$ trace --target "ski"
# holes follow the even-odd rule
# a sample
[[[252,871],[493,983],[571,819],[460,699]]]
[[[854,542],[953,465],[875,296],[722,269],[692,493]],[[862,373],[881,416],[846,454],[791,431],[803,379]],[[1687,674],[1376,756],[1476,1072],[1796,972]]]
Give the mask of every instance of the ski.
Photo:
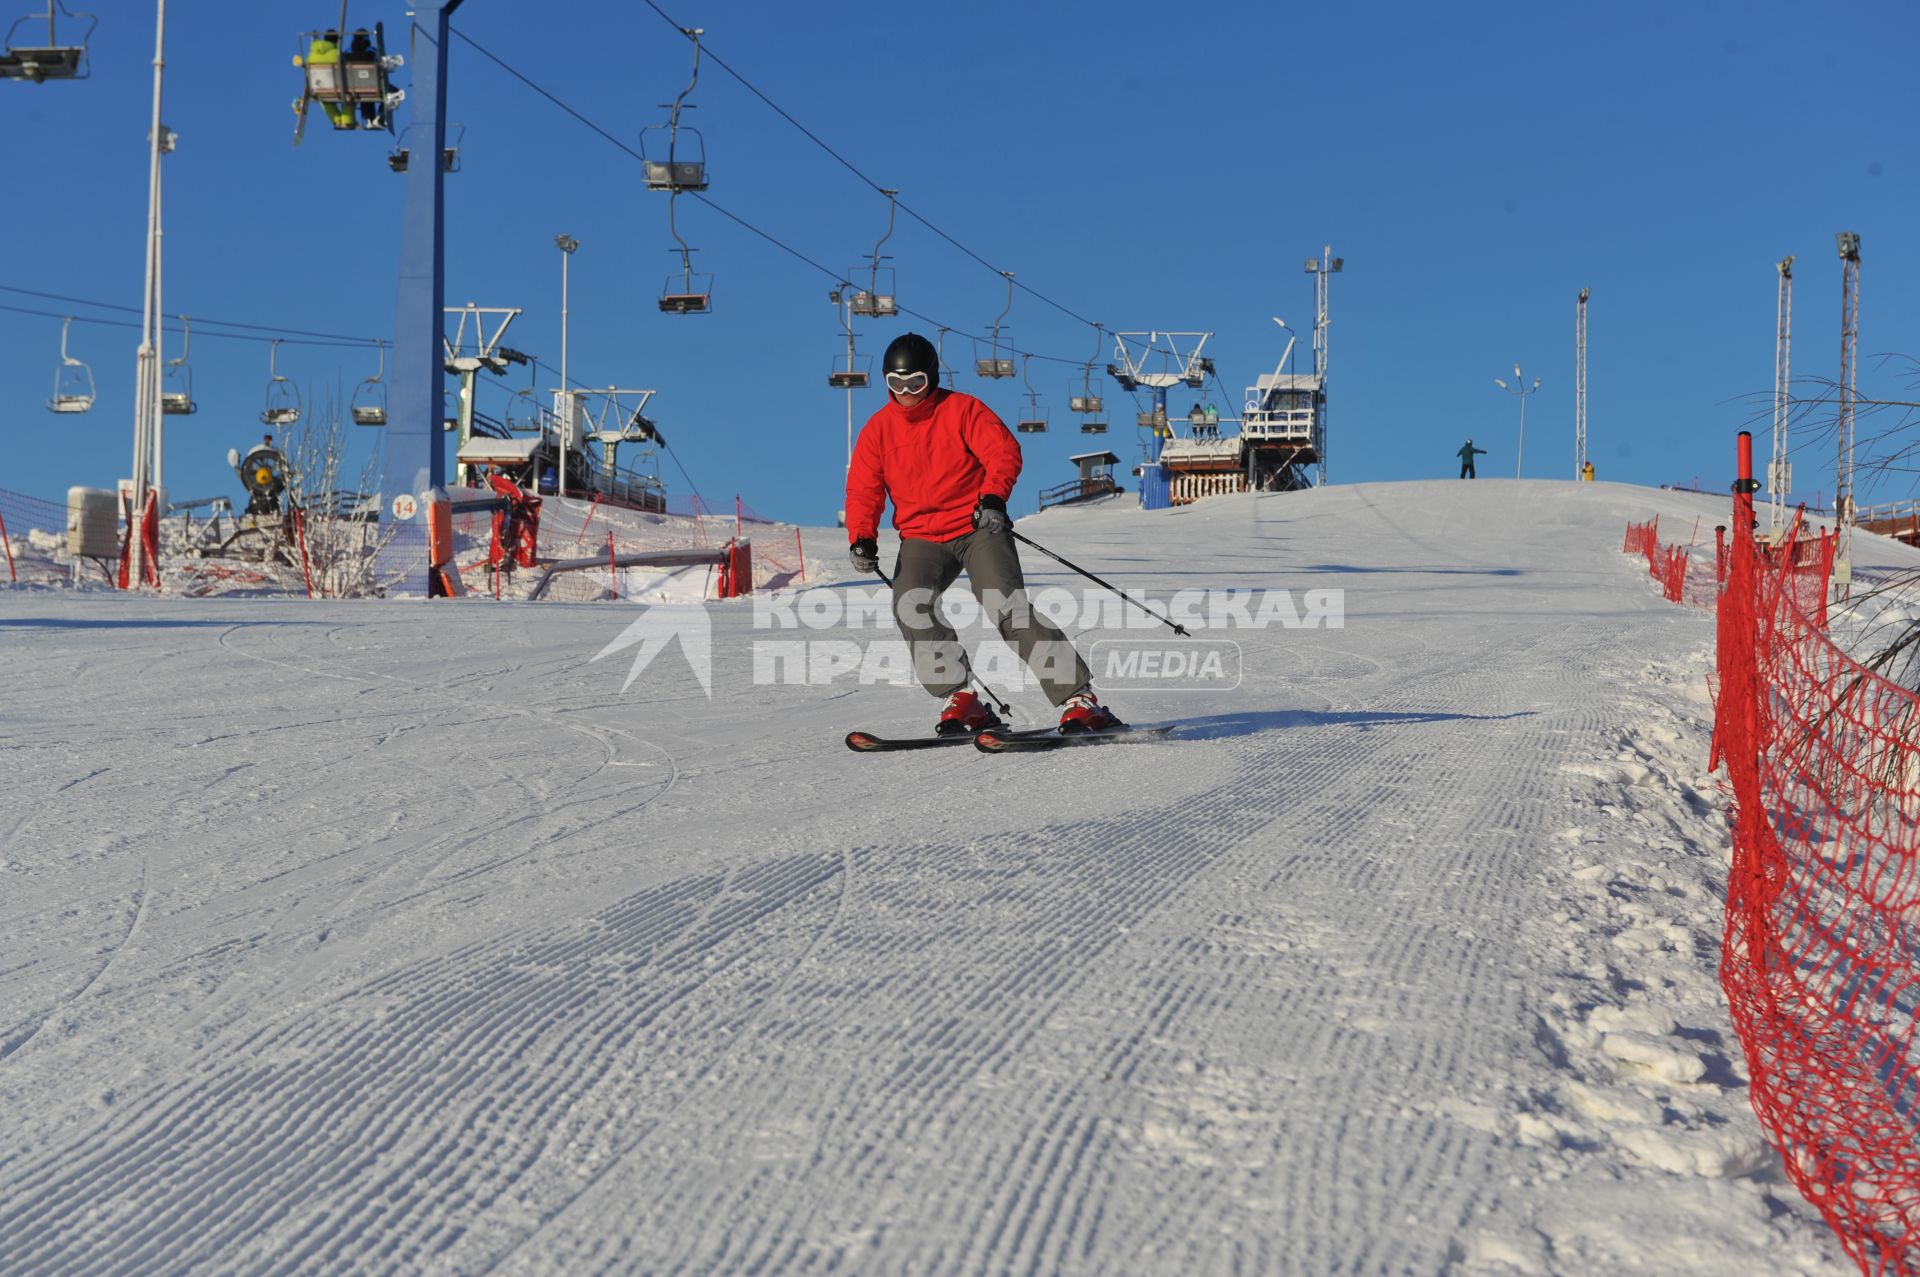
[[[928,749],[972,744],[976,740],[973,733],[892,738],[857,730],[848,733],[845,739],[848,748],[856,752],[886,752]],[[1015,730],[1002,727],[992,729],[998,737],[1018,739],[1039,735],[1053,735],[1056,728],[1023,729]]]
[[[856,752],[889,752],[951,747],[973,744],[974,736],[970,733],[905,737],[885,737],[858,730],[848,733],[845,739],[847,747]]]
[[[973,742],[978,750],[989,753],[1032,752],[1068,747],[1150,740],[1162,738],[1178,724],[1165,724],[1152,726],[1111,728],[1107,730],[1064,734],[1055,729],[1021,733],[1009,733],[988,729],[975,736]]]

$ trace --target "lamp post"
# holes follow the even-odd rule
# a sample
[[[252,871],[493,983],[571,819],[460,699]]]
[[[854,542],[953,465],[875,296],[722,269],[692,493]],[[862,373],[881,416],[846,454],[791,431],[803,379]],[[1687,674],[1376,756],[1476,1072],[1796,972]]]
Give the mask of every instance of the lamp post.
[[[568,374],[569,274],[570,258],[580,245],[576,238],[566,234],[556,234],[555,243],[562,254],[562,275],[561,392],[562,420],[560,432],[560,445],[561,455],[555,489],[562,498],[566,495],[566,454],[572,434],[574,402]]]
[[[1518,397],[1520,402],[1519,439],[1516,455],[1516,479],[1520,479],[1524,450],[1524,435],[1525,405],[1527,396],[1539,390],[1541,381],[1538,377],[1534,378],[1530,386],[1525,383],[1520,365],[1516,363],[1513,368],[1514,384],[1510,385],[1503,379],[1495,378],[1496,385]]]

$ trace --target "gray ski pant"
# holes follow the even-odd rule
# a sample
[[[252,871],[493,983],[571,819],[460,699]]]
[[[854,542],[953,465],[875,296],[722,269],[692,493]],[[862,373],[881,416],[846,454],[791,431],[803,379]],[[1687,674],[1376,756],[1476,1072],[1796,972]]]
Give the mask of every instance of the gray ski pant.
[[[931,694],[943,698],[967,685],[969,666],[964,647],[939,610],[939,597],[966,571],[974,595],[1006,641],[1035,673],[1051,703],[1057,706],[1091,682],[1090,671],[1067,638],[1029,603],[1015,545],[1010,534],[991,535],[977,530],[944,543],[903,537],[892,587],[895,618],[909,643],[916,677]]]

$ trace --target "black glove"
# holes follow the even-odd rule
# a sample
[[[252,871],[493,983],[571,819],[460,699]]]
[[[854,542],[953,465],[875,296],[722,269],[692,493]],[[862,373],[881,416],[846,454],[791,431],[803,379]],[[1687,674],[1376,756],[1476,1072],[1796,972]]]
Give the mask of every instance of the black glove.
[[[996,495],[983,493],[979,498],[972,515],[972,521],[975,528],[992,534],[1010,533],[1011,527],[1004,500]]]
[[[878,548],[875,538],[868,537],[856,540],[849,546],[849,559],[854,569],[863,574],[875,574],[878,570]]]

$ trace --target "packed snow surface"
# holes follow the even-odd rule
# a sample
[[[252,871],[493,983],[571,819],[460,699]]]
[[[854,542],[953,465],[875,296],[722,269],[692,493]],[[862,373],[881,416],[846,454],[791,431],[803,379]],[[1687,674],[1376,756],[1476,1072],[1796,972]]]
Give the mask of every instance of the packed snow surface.
[[[1722,800],[1706,769],[1711,618],[1668,603],[1620,545],[1626,520],[1661,514],[1663,540],[1710,546],[1725,500],[1608,485],[1485,481],[1341,486],[1142,513],[1125,500],[1023,520],[1022,532],[1149,599],[1199,588],[1344,590],[1344,625],[1235,631],[1244,675],[1231,690],[1110,693],[1124,718],[1188,724],[1174,739],[1012,758],[952,750],[862,757],[841,746],[847,729],[923,733],[937,704],[916,688],[755,683],[756,607],[714,603],[711,696],[674,646],[629,681],[632,649],[594,660],[648,605],[164,598],[0,589],[0,764],[0,1272],[23,1273],[1446,1273],[1845,1274],[1852,1266],[1761,1141],[1715,976],[1727,857]],[[1076,587],[1071,572],[1026,551],[1031,583]],[[1014,698],[1029,723],[1051,713],[1030,689]]]

